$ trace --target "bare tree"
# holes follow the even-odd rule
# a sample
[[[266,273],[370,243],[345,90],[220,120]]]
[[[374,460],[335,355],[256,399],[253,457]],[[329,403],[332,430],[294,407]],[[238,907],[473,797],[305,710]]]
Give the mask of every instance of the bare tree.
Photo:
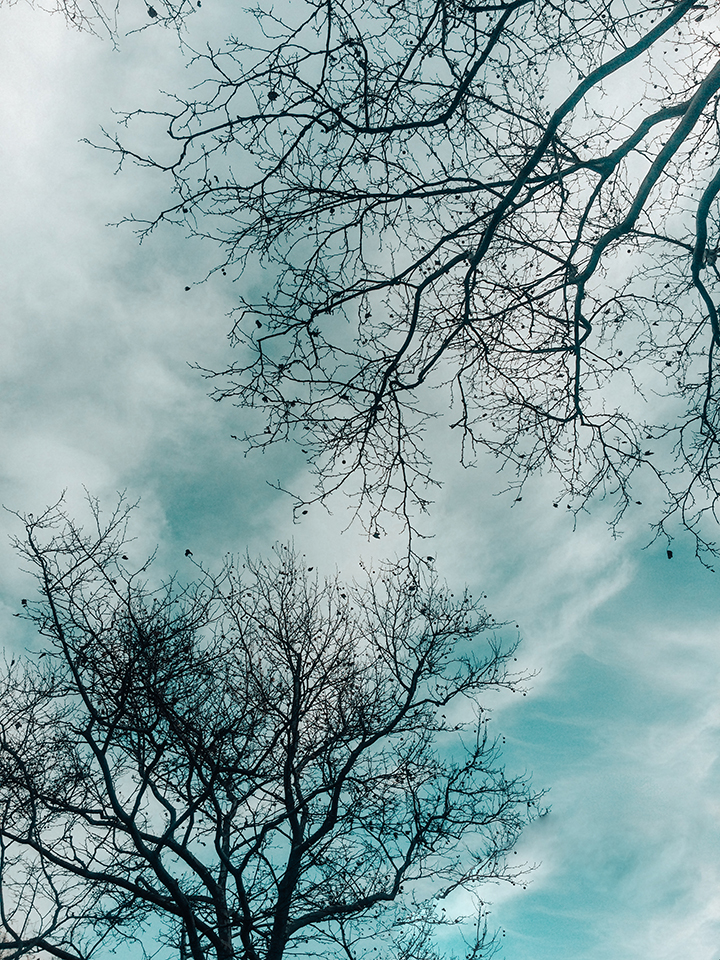
[[[200,83],[157,116],[169,129],[171,155],[154,159],[114,137],[109,149],[172,173],[177,199],[153,221],[138,221],[141,232],[171,220],[221,244],[221,270],[245,270],[249,287],[259,288],[257,264],[269,267],[266,294],[243,299],[230,332],[240,356],[217,377],[216,395],[264,412],[262,424],[243,438],[259,447],[295,436],[317,470],[319,498],[341,487],[358,497],[373,531],[387,507],[408,516],[427,505],[431,466],[422,435],[429,419],[446,410],[466,465],[484,448],[509,467],[518,494],[530,473],[553,470],[561,479],[560,503],[577,511],[592,496],[610,495],[617,507],[616,523],[635,499],[632,483],[641,467],[655,485],[656,533],[670,536],[675,520],[695,532],[700,555],[714,550],[702,520],[717,505],[718,425],[716,375],[718,265],[718,4],[683,0],[510,0],[482,3],[454,0],[303,2],[255,7],[256,30],[241,22],[223,49],[201,52],[194,65]]]
[[[467,593],[455,599],[430,576],[423,582],[384,568],[359,586],[319,580],[303,558],[280,546],[272,562],[229,562],[218,578],[193,561],[196,579],[185,587],[173,578],[154,590],[147,584],[148,563],[132,568],[123,503],[105,523],[94,505],[95,528],[85,533],[57,507],[25,522],[26,535],[19,545],[38,579],[39,600],[22,600],[22,614],[45,638],[42,650],[9,665],[0,682],[0,920],[4,934],[0,956],[20,956],[38,949],[73,960],[134,942],[147,956],[266,960],[287,956],[432,958],[440,935],[470,927],[472,955],[488,957],[493,949],[479,898],[487,881],[522,882],[524,869],[506,860],[524,823],[540,812],[526,777],[506,777],[482,701],[492,689],[520,690],[523,678],[513,669],[513,648],[502,650],[493,637],[494,620]],[[478,916],[467,918],[469,895],[478,897]],[[464,916],[458,915],[457,894],[463,893]]]

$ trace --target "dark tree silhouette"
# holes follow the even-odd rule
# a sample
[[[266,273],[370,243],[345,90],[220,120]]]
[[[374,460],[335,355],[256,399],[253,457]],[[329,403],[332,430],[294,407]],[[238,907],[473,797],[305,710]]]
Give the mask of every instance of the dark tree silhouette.
[[[526,777],[506,777],[482,701],[494,689],[518,690],[524,680],[513,668],[513,649],[502,650],[492,636],[493,620],[467,593],[455,599],[432,578],[414,579],[386,568],[357,586],[310,576],[307,560],[280,546],[272,562],[229,562],[218,578],[191,559],[196,579],[186,587],[172,579],[153,590],[147,584],[149,562],[132,569],[125,527],[127,511],[122,503],[106,523],[94,504],[95,529],[85,533],[57,507],[25,522],[26,535],[18,545],[37,576],[39,599],[22,600],[21,613],[44,637],[43,649],[7,666],[0,683],[0,956],[20,956],[38,949],[65,960],[79,960],[134,943],[146,956],[270,960],[286,956],[434,958],[436,936],[470,929],[472,955],[488,957],[494,949],[479,900],[486,880],[522,881],[523,868],[507,861],[523,824],[540,812]],[[466,914],[469,895],[478,897],[478,916],[460,919],[454,898],[460,891]]]
[[[670,535],[676,521],[695,532],[700,555],[714,549],[701,520],[717,506],[718,424],[715,352],[720,336],[715,300],[718,283],[718,19],[720,4],[671,0],[470,2],[462,0],[333,3],[305,0],[283,5],[260,4],[221,49],[202,52],[194,64],[202,83],[157,116],[168,127],[170,155],[152,158],[114,138],[109,148],[172,173],[177,199],[154,220],[138,222],[141,232],[169,219],[221,244],[222,269],[244,271],[245,287],[267,292],[243,298],[230,334],[239,356],[227,369],[206,373],[217,378],[216,396],[264,411],[263,424],[243,439],[259,447],[295,436],[315,466],[319,498],[341,487],[358,497],[372,528],[388,507],[407,517],[428,504],[431,465],[422,435],[429,419],[446,410],[465,464],[484,448],[510,468],[514,490],[536,471],[552,471],[561,478],[560,502],[577,511],[590,497],[609,495],[617,505],[616,524],[634,499],[633,480],[642,467],[654,487],[656,534]]]

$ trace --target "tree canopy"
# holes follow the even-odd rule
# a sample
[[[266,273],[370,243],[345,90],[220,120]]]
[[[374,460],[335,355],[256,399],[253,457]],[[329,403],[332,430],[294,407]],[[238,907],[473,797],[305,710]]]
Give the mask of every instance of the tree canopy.
[[[94,504],[95,527],[84,532],[57,507],[25,520],[25,535],[17,542],[37,579],[38,597],[22,600],[22,614],[43,638],[40,649],[6,666],[0,684],[0,956],[19,957],[38,949],[64,960],[82,960],[118,948],[158,957],[276,960],[283,956],[430,958],[447,931],[463,931],[472,956],[490,956],[494,937],[485,930],[482,902],[485,881],[521,882],[524,869],[511,854],[522,825],[542,810],[526,776],[510,777],[501,768],[499,739],[489,732],[486,698],[494,689],[522,690],[512,645],[503,650],[493,635],[494,620],[468,593],[455,598],[432,577],[417,579],[387,567],[354,584],[319,579],[306,559],[281,546],[270,561],[228,561],[221,575],[213,576],[186,551],[195,579],[183,586],[177,577],[151,588],[149,563],[133,563],[123,503],[105,520]]]
[[[693,532],[703,557],[715,549],[702,520],[717,504],[718,431],[716,353],[720,335],[715,299],[718,282],[718,103],[717,4],[670,0],[468,2],[464,0],[399,0],[393,3],[304,1],[285,5],[260,5],[237,20],[237,31],[221,48],[200,51],[193,66],[200,81],[188,95],[179,90],[156,116],[169,129],[168,154],[152,157],[127,139],[111,136],[110,150],[171,173],[176,197],[161,213],[137,224],[142,233],[170,220],[221,245],[219,269],[236,272],[246,290],[230,331],[238,355],[225,369],[205,372],[215,380],[215,396],[263,411],[263,425],[238,436],[256,447],[295,437],[315,467],[320,499],[340,488],[355,495],[373,531],[389,508],[408,521],[429,502],[433,473],[423,434],[431,419],[445,412],[463,464],[488,451],[510,470],[508,485],[519,492],[530,474],[550,470],[561,480],[556,503],[578,511],[592,496],[610,496],[616,505],[615,524],[635,501],[633,482],[643,472],[654,489],[656,534],[672,536],[676,520]]]

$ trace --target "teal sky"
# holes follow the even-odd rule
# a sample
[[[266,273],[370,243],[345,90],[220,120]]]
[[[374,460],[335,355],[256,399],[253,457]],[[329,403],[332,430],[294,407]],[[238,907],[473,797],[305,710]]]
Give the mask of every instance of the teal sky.
[[[107,42],[67,30],[60,19],[23,6],[0,7],[0,263],[0,398],[0,502],[12,509],[37,512],[66,488],[71,509],[82,513],[83,485],[108,504],[120,489],[143,502],[137,517],[137,551],[144,556],[158,543],[161,571],[183,570],[184,549],[211,565],[227,551],[266,552],[274,541],[292,539],[320,568],[353,577],[360,561],[396,555],[404,546],[398,531],[369,542],[359,527],[347,530],[348,506],[339,498],[294,526],[290,499],[268,484],[302,488],[307,481],[300,451],[289,447],[247,457],[229,435],[239,433],[240,411],[206,399],[207,386],[187,364],[227,361],[227,316],[244,284],[262,282],[262,277],[199,281],[213,261],[213,250],[168,230],[138,245],[130,229],[105,226],[130,213],[143,214],[162,202],[164,186],[158,175],[129,168],[116,176],[112,159],[80,142],[111,121],[111,110],[151,104],[159,88],[180,89],[186,77],[174,37],[155,30],[128,36],[115,53]],[[536,787],[549,787],[552,812],[527,831],[517,856],[539,864],[527,888],[489,888],[493,921],[505,930],[505,960],[717,960],[720,956],[720,706],[720,581],[694,560],[692,543],[678,538],[669,562],[662,542],[648,548],[650,513],[629,516],[620,539],[610,537],[602,504],[577,523],[553,508],[553,481],[540,477],[517,504],[497,494],[503,485],[489,464],[461,471],[440,420],[430,441],[443,467],[443,487],[422,529],[439,573],[454,586],[486,594],[488,609],[522,636],[521,663],[537,673],[527,697],[497,698],[493,721],[505,736],[508,768],[533,771]],[[0,622],[6,649],[25,642],[13,615],[27,584],[6,544],[15,529],[9,514],[0,521]],[[223,34],[223,10],[206,0],[192,30]]]

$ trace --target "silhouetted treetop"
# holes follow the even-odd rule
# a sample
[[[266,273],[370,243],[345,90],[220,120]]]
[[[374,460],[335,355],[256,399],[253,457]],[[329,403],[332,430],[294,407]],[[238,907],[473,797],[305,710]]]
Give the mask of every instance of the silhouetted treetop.
[[[119,949],[154,958],[277,960],[284,956],[403,960],[438,956],[438,940],[462,930],[474,955],[491,956],[493,939],[485,929],[484,888],[488,881],[522,882],[525,869],[513,854],[519,832],[542,810],[526,776],[508,776],[501,763],[501,739],[489,730],[487,698],[497,689],[523,690],[512,643],[503,649],[494,634],[495,620],[465,592],[456,598],[433,577],[385,567],[352,584],[318,578],[304,558],[281,546],[271,560],[229,560],[217,577],[185,555],[195,579],[186,584],[172,577],[151,589],[149,563],[136,562],[125,529],[127,510],[123,503],[106,519],[93,503],[93,525],[84,531],[57,507],[25,520],[25,535],[17,543],[37,580],[38,592],[18,608],[42,638],[37,650],[0,669],[0,932],[0,957],[22,957],[39,949],[64,960],[82,960]]]

